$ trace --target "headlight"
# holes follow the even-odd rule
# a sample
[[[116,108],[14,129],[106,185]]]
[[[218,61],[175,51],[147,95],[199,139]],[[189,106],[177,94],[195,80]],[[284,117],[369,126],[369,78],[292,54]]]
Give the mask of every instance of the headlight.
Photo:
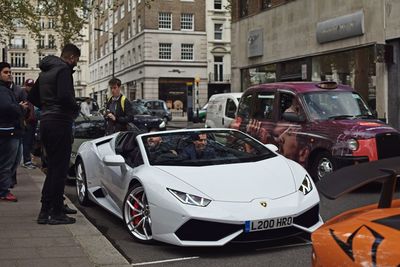
[[[163,121],[159,124],[159,128],[165,128],[166,126],[166,125],[165,121]]]
[[[305,196],[306,195],[310,192],[311,192],[313,188],[311,178],[307,175],[306,174],[298,190],[302,192]]]
[[[350,150],[355,151],[359,148],[359,145],[357,140],[355,139],[350,139],[348,140],[347,141],[347,145]]]
[[[167,188],[168,191],[180,201],[185,204],[197,206],[201,207],[205,207],[212,201],[210,200],[205,198],[190,194]]]

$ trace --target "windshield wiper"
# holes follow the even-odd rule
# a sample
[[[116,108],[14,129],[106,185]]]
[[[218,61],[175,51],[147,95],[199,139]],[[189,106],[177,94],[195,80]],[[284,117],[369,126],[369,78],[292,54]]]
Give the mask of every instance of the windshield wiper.
[[[344,119],[354,118],[354,116],[352,115],[334,115],[336,116],[331,116],[327,118],[330,119],[337,120]]]
[[[363,118],[370,119],[368,118],[375,119],[375,116],[367,114],[362,114],[354,116],[357,118]]]

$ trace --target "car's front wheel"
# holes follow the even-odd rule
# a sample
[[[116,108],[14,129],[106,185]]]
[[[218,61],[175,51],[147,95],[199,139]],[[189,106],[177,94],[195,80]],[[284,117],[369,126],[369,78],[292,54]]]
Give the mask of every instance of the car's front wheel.
[[[148,243],[152,241],[153,239],[152,235],[150,210],[146,195],[144,188],[141,184],[136,184],[130,188],[127,193],[124,200],[123,214],[123,218],[128,231],[137,241]]]
[[[89,205],[90,201],[88,195],[88,190],[86,176],[85,169],[82,161],[80,159],[76,164],[76,188],[77,192],[78,200],[81,205],[85,206]]]

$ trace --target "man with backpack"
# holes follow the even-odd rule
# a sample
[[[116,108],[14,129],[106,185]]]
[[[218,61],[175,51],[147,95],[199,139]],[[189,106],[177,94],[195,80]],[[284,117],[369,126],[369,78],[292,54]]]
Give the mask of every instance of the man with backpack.
[[[125,96],[121,94],[121,80],[114,77],[109,82],[109,87],[110,85],[112,95],[109,99],[106,104],[106,111],[104,115],[106,120],[106,135],[121,131],[126,131],[128,128],[128,123],[133,122],[133,111],[132,106],[129,100]]]

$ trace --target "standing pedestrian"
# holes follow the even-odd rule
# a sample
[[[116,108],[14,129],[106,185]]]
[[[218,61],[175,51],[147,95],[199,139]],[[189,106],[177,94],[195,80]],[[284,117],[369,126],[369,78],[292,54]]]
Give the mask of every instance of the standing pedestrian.
[[[37,124],[37,120],[34,107],[32,103],[28,102],[28,108],[27,112],[25,116],[25,131],[23,137],[23,164],[22,166],[29,169],[35,169],[36,167],[32,162],[31,153],[34,141]],[[33,79],[26,79],[24,89],[27,95],[35,83]]]
[[[9,64],[5,62],[0,62],[0,201],[12,201],[16,203],[17,199],[9,190],[12,184],[13,167],[16,161],[18,152],[18,148],[22,132],[21,123],[20,124],[25,109],[27,109],[28,104],[22,101],[18,103],[13,92],[11,90],[10,86],[12,81],[11,74],[11,68]]]
[[[45,181],[43,185],[41,201],[42,205],[40,212],[37,219],[37,223],[42,224],[71,224],[76,222],[75,218],[70,217],[65,214],[63,199],[64,189],[68,171],[72,145],[72,128],[74,119],[78,116],[79,108],[76,102],[73,83],[73,68],[76,66],[81,54],[79,48],[72,44],[67,44],[63,49],[60,57],[50,55],[46,57],[40,62],[39,67],[41,71],[38,78],[28,96],[29,101],[41,109],[40,133],[42,142],[47,155],[47,172]]]
[[[121,80],[116,78],[112,78],[109,82],[109,87],[110,85],[112,95],[106,104],[106,111],[105,115],[106,123],[106,136],[116,132],[122,131],[126,131],[128,128],[128,123],[133,122],[133,116],[134,118],[132,106],[129,100],[125,96],[121,94]]]
[[[21,132],[19,135],[19,139],[17,151],[17,156],[15,161],[13,165],[12,172],[13,173],[12,178],[11,188],[13,188],[17,183],[16,172],[17,174],[17,169],[21,161],[22,156],[23,144],[23,137],[25,132],[24,117],[26,115],[27,109],[24,112],[23,116],[20,117]],[[11,90],[14,94],[18,103],[25,102],[27,101],[27,95],[23,89],[18,85],[13,82],[11,82],[10,88]]]

